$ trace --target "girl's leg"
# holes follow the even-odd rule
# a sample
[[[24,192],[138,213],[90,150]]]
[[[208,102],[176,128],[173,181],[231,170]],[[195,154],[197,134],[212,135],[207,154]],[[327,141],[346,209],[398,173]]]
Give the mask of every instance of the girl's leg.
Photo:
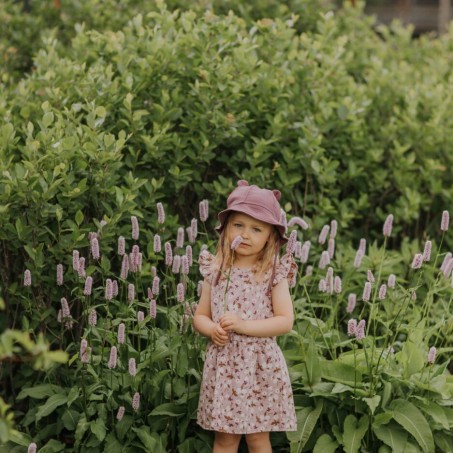
[[[241,437],[241,434],[234,434],[218,432],[215,432],[215,437],[213,449],[213,453],[237,453]]]
[[[270,441],[269,432],[262,432],[256,433],[246,434],[246,440],[249,452],[250,453],[272,453],[272,449]]]

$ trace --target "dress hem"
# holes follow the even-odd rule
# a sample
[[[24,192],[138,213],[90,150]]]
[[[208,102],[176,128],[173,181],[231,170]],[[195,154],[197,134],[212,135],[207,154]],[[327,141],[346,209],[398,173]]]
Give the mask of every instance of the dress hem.
[[[251,431],[240,431],[242,432],[235,431],[231,431],[221,430],[218,428],[209,426],[197,420],[197,424],[201,427],[206,430],[212,431],[216,431],[228,434],[242,434],[240,435],[267,432],[292,432],[297,431],[297,427],[294,428],[288,427],[287,428],[279,426],[261,427],[255,430]]]

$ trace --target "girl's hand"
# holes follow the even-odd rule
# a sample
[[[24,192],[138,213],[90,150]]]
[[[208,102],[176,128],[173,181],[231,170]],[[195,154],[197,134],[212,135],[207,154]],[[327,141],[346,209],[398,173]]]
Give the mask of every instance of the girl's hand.
[[[216,324],[211,333],[211,339],[213,343],[217,346],[223,347],[224,346],[228,343],[229,339],[228,334],[220,325],[221,324]]]
[[[235,313],[229,312],[227,312],[220,318],[219,323],[220,321],[220,326],[226,331],[232,331],[237,333],[241,333],[241,329],[244,321]]]

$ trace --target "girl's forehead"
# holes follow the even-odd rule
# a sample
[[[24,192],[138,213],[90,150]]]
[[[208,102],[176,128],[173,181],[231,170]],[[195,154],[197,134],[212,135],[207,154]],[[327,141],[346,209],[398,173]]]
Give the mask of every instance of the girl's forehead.
[[[231,219],[234,221],[240,221],[252,223],[263,226],[268,226],[269,224],[246,214],[237,212],[233,212]]]

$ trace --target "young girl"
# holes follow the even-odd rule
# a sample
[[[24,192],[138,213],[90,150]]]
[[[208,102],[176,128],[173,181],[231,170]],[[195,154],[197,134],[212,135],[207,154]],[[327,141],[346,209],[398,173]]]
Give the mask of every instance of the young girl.
[[[200,270],[204,278],[202,293],[193,321],[196,330],[211,339],[207,348],[198,411],[198,424],[205,429],[215,430],[214,453],[237,452],[241,436],[245,434],[249,452],[272,453],[269,431],[296,431],[296,420],[292,390],[286,363],[275,337],[290,331],[293,325],[293,310],[288,284],[295,275],[297,268],[290,253],[279,259],[279,248],[288,241],[285,235],[285,226],[281,219],[280,192],[260,188],[239,180],[238,187],[228,196],[227,209],[219,213],[219,225],[220,238],[215,257],[205,250],[200,256]],[[239,236],[243,239],[235,250],[231,249],[232,242]]]

